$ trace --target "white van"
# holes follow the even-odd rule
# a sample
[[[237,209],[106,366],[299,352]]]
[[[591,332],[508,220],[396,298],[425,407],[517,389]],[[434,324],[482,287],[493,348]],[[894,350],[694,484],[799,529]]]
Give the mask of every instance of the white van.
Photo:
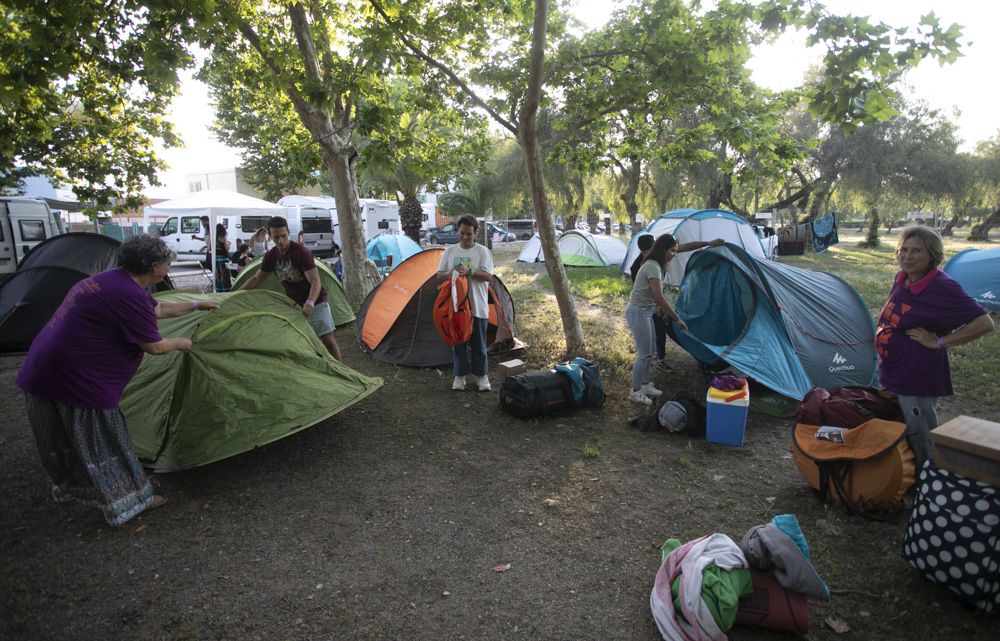
[[[203,240],[195,240],[193,236],[204,237],[204,232],[199,215],[182,215],[169,217],[160,227],[159,235],[176,254],[179,261],[202,260],[210,249]],[[231,247],[234,251],[237,238],[247,242],[257,229],[265,227],[272,215],[254,215],[232,216],[224,215],[216,217],[215,224],[221,224],[227,231],[227,239],[231,242]],[[288,222],[291,237],[295,239],[302,229],[298,216],[290,211],[285,217]],[[213,227],[212,232],[213,240],[215,231]]]
[[[0,274],[13,273],[28,251],[46,239],[61,233],[56,219],[46,202],[40,199],[13,197],[0,197]]]
[[[336,220],[336,205],[334,200],[330,198],[291,195],[284,197],[278,201],[279,205],[287,207],[290,221],[294,218],[299,221],[299,231],[292,236],[298,242],[308,248],[314,256],[324,258],[334,256]]]

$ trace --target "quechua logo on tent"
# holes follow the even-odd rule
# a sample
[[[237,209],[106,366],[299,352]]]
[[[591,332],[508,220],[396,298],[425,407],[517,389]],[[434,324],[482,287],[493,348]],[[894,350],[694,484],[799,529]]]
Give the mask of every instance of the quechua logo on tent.
[[[845,371],[850,371],[855,370],[855,365],[846,364],[849,360],[835,351],[832,361],[835,366],[830,366],[829,369],[830,373]]]

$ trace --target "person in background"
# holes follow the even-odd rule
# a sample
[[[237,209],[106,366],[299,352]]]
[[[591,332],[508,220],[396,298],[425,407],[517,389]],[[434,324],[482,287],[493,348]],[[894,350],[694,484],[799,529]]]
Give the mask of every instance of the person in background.
[[[232,262],[236,264],[240,271],[251,259],[251,248],[249,244],[244,243],[242,239],[237,238],[236,243],[236,247],[230,258]]]
[[[651,319],[653,325],[655,345],[655,355],[657,366],[665,370],[673,369],[665,360],[666,331],[664,324],[665,318],[660,310],[656,308]],[[637,240],[637,248],[641,251],[630,267],[630,273],[634,284],[636,276],[641,265],[645,260],[654,242],[654,237],[649,234],[641,234]]]
[[[215,258],[215,291],[220,292],[229,292],[232,286],[232,277],[228,267],[231,244],[227,236],[227,229],[221,224],[217,224],[216,229]]]
[[[938,268],[944,260],[943,240],[935,229],[921,225],[904,227],[897,241],[896,259],[900,267],[878,321],[875,343],[878,360],[878,377],[883,388],[897,395],[906,422],[908,439],[914,451],[918,472],[932,456],[929,432],[938,426],[936,407],[938,397],[953,395],[948,349],[974,340],[992,331],[995,325],[986,310],[967,294],[958,283]]]
[[[202,228],[202,236],[198,236],[197,234],[192,234],[191,238],[194,240],[199,240],[204,242],[204,247],[206,254],[203,263],[206,269],[208,269],[212,262],[211,249],[211,244],[210,221],[208,216],[202,216],[200,220]]]
[[[340,348],[334,336],[335,327],[326,291],[322,284],[312,253],[304,246],[291,240],[286,218],[276,216],[268,220],[267,226],[270,237],[275,246],[266,252],[258,270],[240,289],[249,290],[256,288],[264,279],[274,273],[288,297],[301,307],[304,315],[310,319],[315,332],[331,356],[340,362],[342,358]]]
[[[261,227],[255,231],[249,241],[251,247],[250,251],[251,255],[255,258],[263,256],[269,250],[270,239],[267,227]]]
[[[167,275],[173,254],[162,240],[143,233],[128,240],[119,248],[118,267],[89,277],[76,284],[32,343],[15,383],[25,392],[26,411],[44,467],[52,483],[52,495],[59,504],[76,500],[98,506],[109,525],[120,526],[145,510],[161,506],[166,499],[155,494],[134,451],[124,418],[118,407],[122,393],[140,365],[143,354],[160,355],[193,349],[190,338],[161,338],[156,321],[218,306],[216,301],[159,303],[146,291]]]
[[[491,386],[488,378],[487,335],[489,314],[488,299],[488,289],[493,273],[493,258],[490,250],[475,242],[479,222],[472,215],[464,215],[458,219],[459,244],[448,246],[443,253],[438,269],[437,277],[438,281],[448,280],[454,272],[469,279],[469,296],[473,318],[473,332],[468,343],[452,347],[454,377],[451,389],[460,391],[465,389],[467,376],[470,370],[469,362],[471,353],[471,373],[476,377],[478,391],[491,391]]]
[[[653,342],[654,333],[652,319],[654,313],[658,308],[666,318],[672,319],[678,329],[685,331],[687,326],[663,295],[663,279],[669,261],[680,251],[689,251],[708,246],[716,246],[725,243],[721,238],[710,242],[696,241],[678,245],[676,239],[670,234],[664,234],[655,240],[646,258],[637,271],[626,312],[626,320],[636,343],[637,355],[633,365],[630,401],[646,405],[652,405],[652,397],[662,396],[662,391],[656,388],[649,378],[654,349]]]

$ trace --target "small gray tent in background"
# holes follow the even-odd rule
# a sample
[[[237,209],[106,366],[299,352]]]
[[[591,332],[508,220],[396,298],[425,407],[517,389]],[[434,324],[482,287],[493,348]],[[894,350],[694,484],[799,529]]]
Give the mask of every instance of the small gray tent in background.
[[[110,237],[91,233],[69,233],[51,237],[34,248],[23,261],[15,274],[0,287],[0,352],[15,352],[26,351],[37,334],[48,321],[73,286],[86,277],[115,267],[120,242]]]

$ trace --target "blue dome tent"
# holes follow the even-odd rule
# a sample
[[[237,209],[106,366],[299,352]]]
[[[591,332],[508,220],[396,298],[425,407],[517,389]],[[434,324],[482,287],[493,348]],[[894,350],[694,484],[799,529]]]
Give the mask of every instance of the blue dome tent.
[[[965,291],[987,310],[993,312],[1000,312],[1000,248],[983,249],[968,249],[955,254],[944,267],[944,271],[961,285]]]
[[[367,244],[366,251],[368,259],[372,260],[383,276],[390,272],[398,265],[411,256],[423,250],[419,245],[407,236],[396,234],[379,234],[371,239]]]
[[[632,238],[626,255],[621,264],[621,272],[627,274],[632,263],[639,254],[638,237],[643,234],[650,234],[657,238],[667,233],[673,234],[679,244],[695,241],[709,241],[720,238],[741,248],[757,257],[764,258],[769,257],[753,226],[743,218],[734,213],[722,210],[696,210],[688,208],[681,208],[662,214],[636,233]],[[687,263],[695,254],[691,252],[685,252],[677,255],[668,265],[664,280],[665,285],[679,286]]]
[[[828,389],[845,385],[872,385],[876,378],[876,357],[874,347],[874,326],[870,312],[858,293],[845,281],[830,274],[801,269],[755,257],[737,246],[728,244],[696,252],[689,261],[675,306],[688,325],[688,332],[672,332],[677,342],[699,361],[712,366],[723,361],[769,388],[787,397],[801,400],[811,387],[818,386]]]

